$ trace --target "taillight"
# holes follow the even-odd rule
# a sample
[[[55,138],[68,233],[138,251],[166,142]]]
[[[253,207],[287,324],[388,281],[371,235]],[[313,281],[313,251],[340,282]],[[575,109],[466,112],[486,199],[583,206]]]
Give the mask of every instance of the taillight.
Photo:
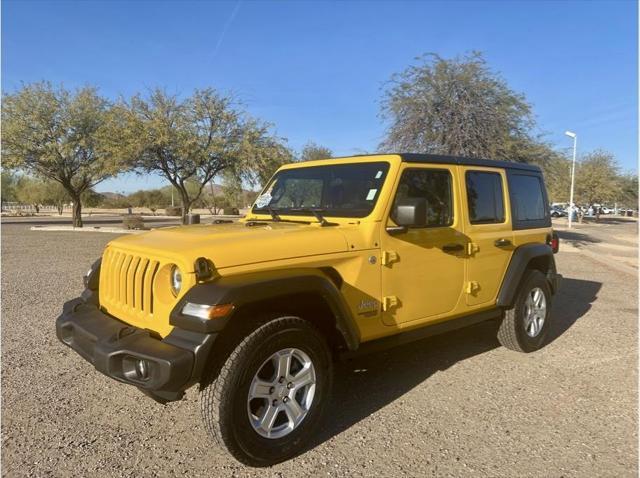
[[[547,236],[547,244],[551,247],[552,251],[555,255],[559,250],[559,238],[556,232],[555,231],[551,233],[553,234]]]

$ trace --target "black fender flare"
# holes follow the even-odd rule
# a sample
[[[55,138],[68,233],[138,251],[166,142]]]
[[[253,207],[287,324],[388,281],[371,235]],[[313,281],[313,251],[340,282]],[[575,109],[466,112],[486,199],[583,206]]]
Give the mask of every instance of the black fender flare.
[[[544,257],[548,262],[548,268],[545,272],[552,288],[552,292],[555,292],[557,282],[556,277],[557,276],[555,262],[552,249],[549,245],[537,243],[535,244],[527,244],[517,247],[513,254],[504,277],[497,299],[497,306],[508,308],[512,307],[520,284],[530,262],[537,258]]]
[[[344,339],[349,350],[357,350],[360,340],[360,336],[356,323],[348,306],[338,287],[331,278],[320,270],[312,268],[273,270],[222,277],[192,287],[181,299],[170,314],[170,324],[180,328],[197,332],[211,333],[221,331],[242,306],[270,299],[302,293],[316,293],[325,300],[333,314],[337,329]],[[229,315],[221,319],[208,320],[181,314],[186,302],[211,305],[233,304],[234,308]]]

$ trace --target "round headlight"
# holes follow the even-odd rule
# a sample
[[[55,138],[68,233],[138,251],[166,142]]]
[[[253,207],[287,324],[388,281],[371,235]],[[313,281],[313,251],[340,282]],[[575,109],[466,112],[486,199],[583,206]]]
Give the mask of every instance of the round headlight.
[[[171,288],[174,295],[177,296],[181,290],[182,282],[182,276],[179,268],[174,265],[171,270],[170,274]]]

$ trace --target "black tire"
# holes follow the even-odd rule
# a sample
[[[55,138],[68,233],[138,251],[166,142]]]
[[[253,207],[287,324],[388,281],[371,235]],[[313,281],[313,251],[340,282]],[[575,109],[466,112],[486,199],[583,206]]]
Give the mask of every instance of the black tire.
[[[552,295],[549,284],[544,274],[537,270],[530,270],[524,276],[518,291],[514,305],[512,308],[505,310],[501,324],[498,331],[498,340],[503,346],[512,350],[526,353],[535,351],[543,347],[545,343],[549,328],[551,304]],[[546,303],[546,313],[544,317],[544,322],[539,333],[535,337],[531,337],[526,331],[525,318],[526,309],[525,305],[528,295],[536,288],[541,289],[544,294]]]
[[[252,466],[268,466],[283,461],[304,451],[323,414],[327,402],[330,397],[333,379],[331,355],[325,340],[309,322],[297,317],[279,317],[262,324],[242,340],[230,354],[216,376],[203,386],[200,393],[201,412],[206,428],[215,441],[242,463]],[[286,348],[296,348],[307,354],[314,366],[316,377],[315,393],[307,414],[297,427],[281,438],[267,438],[260,435],[251,425],[247,408],[247,401],[251,382],[264,363],[275,353]]]

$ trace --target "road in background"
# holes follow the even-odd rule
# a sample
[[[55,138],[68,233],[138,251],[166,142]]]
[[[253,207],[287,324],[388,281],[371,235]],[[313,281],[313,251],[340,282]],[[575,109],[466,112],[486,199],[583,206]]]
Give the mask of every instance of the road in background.
[[[580,252],[588,258],[614,267],[619,266],[620,270],[634,273],[638,272],[638,221],[634,218],[620,218],[613,216],[602,216],[598,222],[592,220],[584,223],[574,223],[572,229],[568,229],[565,219],[554,219],[554,229],[558,231],[563,248],[575,252]]]
[[[563,248],[557,257],[558,267],[565,279],[553,307],[552,343],[534,354],[521,354],[498,347],[495,322],[483,324],[337,365],[334,399],[313,447],[299,457],[265,470],[243,467],[213,445],[200,422],[197,390],[191,388],[184,401],[162,406],[142,395],[138,390],[101,375],[55,337],[54,322],[64,302],[80,294],[83,274],[114,234],[30,231],[28,224],[2,224],[2,471],[5,476],[418,476],[458,477],[463,476],[618,477],[637,476],[638,463],[637,410],[637,276],[592,260],[580,251]],[[601,228],[601,242],[618,235],[620,224]],[[583,250],[593,247],[594,241],[584,239]]]

